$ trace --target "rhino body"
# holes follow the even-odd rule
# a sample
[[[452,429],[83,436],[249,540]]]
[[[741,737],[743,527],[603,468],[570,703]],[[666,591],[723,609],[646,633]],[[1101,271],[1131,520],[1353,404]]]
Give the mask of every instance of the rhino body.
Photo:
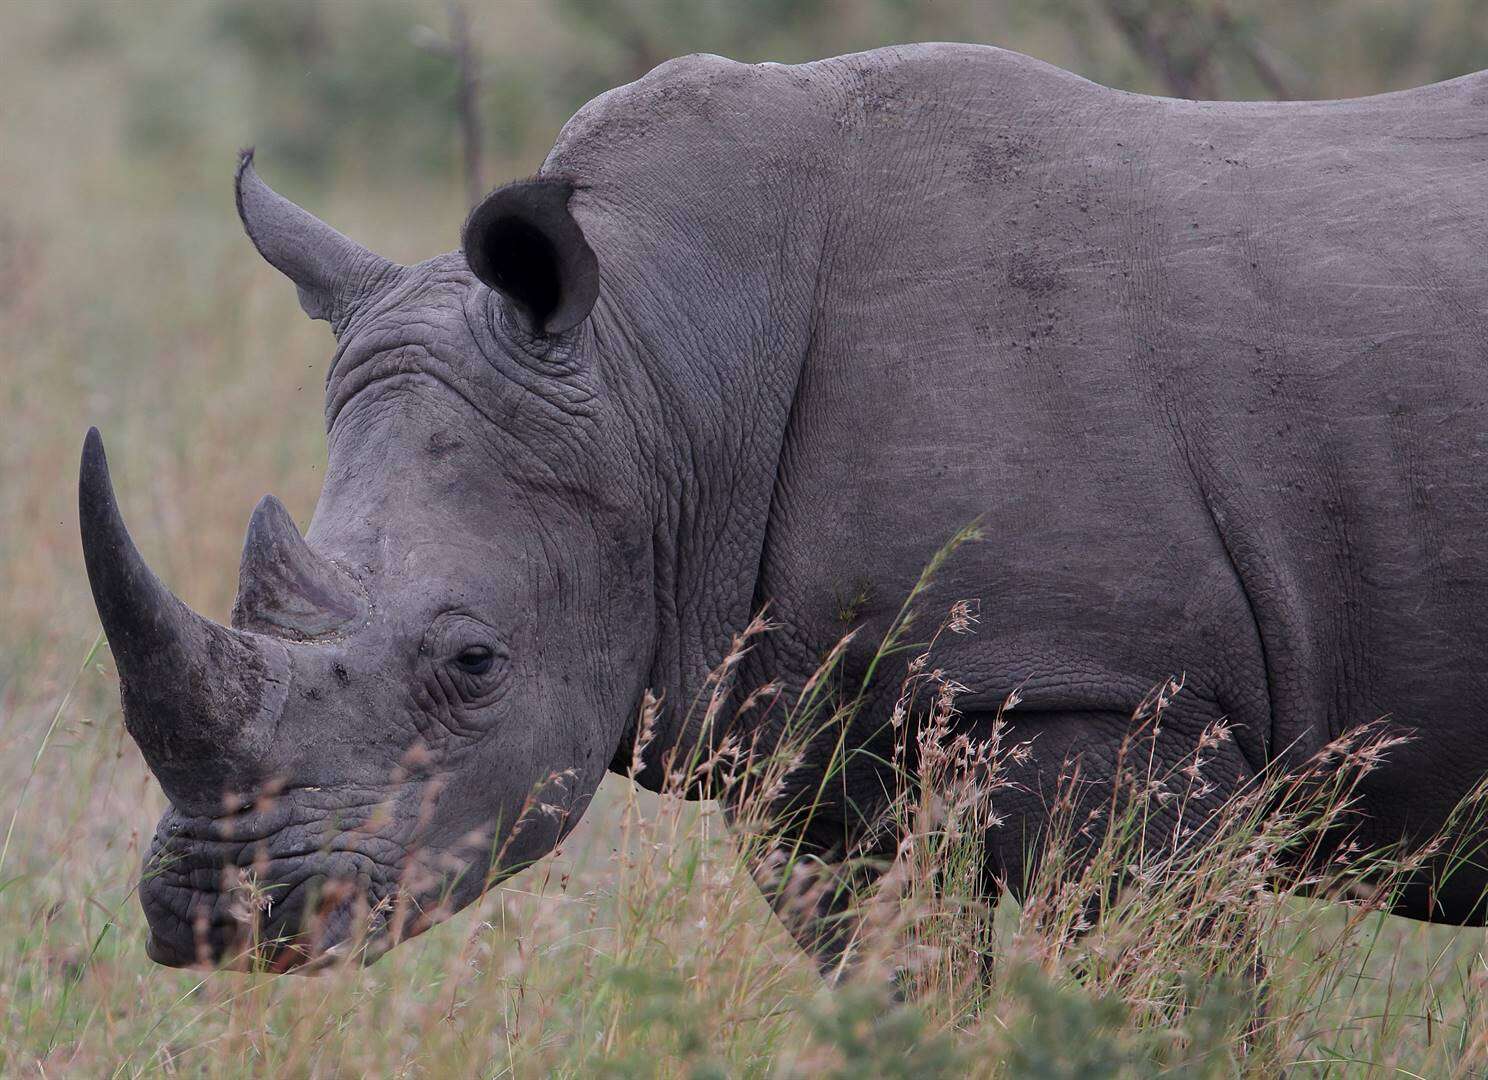
[[[245,162],[238,201],[249,235],[338,336],[326,390],[330,456],[324,492],[304,541],[271,500],[253,516],[233,630],[186,613],[142,565],[117,518],[96,438],[85,453],[82,502],[90,575],[124,684],[126,720],[172,801],[141,889],[156,958],[170,964],[223,956],[237,941],[213,867],[257,865],[285,891],[275,914],[287,965],[334,946],[352,915],[330,886],[344,881],[386,903],[398,880],[466,904],[490,881],[543,855],[573,823],[607,767],[624,769],[644,691],[665,701],[640,781],[658,787],[662,753],[716,739],[689,709],[742,628],[766,604],[779,628],[745,657],[737,684],[802,686],[844,632],[844,597],[856,597],[846,673],[860,676],[920,570],[953,532],[979,519],[985,540],[959,548],[920,603],[928,611],[978,597],[983,625],[939,651],[970,730],[984,729],[1016,688],[1006,739],[1033,743],[987,843],[996,878],[1017,887],[1059,771],[1077,757],[1085,777],[1108,783],[1134,710],[1165,675],[1185,673],[1159,746],[1177,764],[1216,720],[1233,724],[1196,817],[1257,776],[1382,716],[1413,737],[1365,780],[1359,840],[1370,845],[1429,835],[1488,770],[1485,694],[1488,405],[1488,73],[1365,100],[1289,103],[1196,103],[1115,92],[1020,55],[986,47],[926,44],[785,67],[688,56],[591,102],[568,123],[536,178],[497,190],[467,223],[462,250],[409,268],[381,261],[268,190]],[[885,779],[865,763],[838,782],[803,840],[826,863],[845,850]],[[1487,875],[1470,867],[1405,893],[1402,914],[1479,923]],[[865,745],[886,722],[903,663],[879,670],[859,726]],[[566,813],[511,833],[534,789]],[[331,927],[314,943],[292,939],[313,902]],[[733,729],[768,746],[772,716],[748,715]],[[819,928],[793,926],[804,944],[831,953]],[[1177,811],[1158,807],[1151,828],[1172,831]]]

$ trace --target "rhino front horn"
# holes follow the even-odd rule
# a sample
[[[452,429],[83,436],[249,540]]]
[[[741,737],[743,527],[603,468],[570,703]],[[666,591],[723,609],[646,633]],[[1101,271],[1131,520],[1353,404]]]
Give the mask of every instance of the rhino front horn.
[[[100,434],[91,428],[85,442],[80,470],[79,508],[83,553],[97,610],[118,669],[125,725],[172,803],[187,813],[220,815],[224,795],[249,791],[266,780],[272,763],[269,742],[288,690],[289,660],[283,645],[269,638],[228,629],[193,612],[161,583],[142,558],[119,513]]]

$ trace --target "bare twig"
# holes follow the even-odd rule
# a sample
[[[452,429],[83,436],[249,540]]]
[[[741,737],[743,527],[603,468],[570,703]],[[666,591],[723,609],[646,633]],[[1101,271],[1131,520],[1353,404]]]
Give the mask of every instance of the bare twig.
[[[1274,61],[1271,51],[1256,35],[1246,32],[1237,22],[1226,5],[1217,9],[1216,17],[1219,28],[1229,36],[1233,45],[1242,54],[1272,98],[1279,100],[1291,100],[1296,96]]]
[[[1226,3],[1216,3],[1206,11],[1190,5],[1166,5],[1147,0],[1104,0],[1104,9],[1133,52],[1154,70],[1175,97],[1206,100],[1219,96],[1217,61],[1225,48],[1232,48],[1249,65],[1270,96],[1283,101],[1295,96],[1265,44],[1233,14]]]
[[[419,27],[413,40],[417,46],[453,62],[457,77],[455,103],[462,143],[465,184],[469,203],[473,206],[485,193],[482,159],[482,139],[479,106],[481,67],[479,52],[471,37],[469,13],[463,0],[446,0],[450,35],[445,39],[426,27]]]
[[[479,115],[480,68],[478,54],[470,36],[468,13],[462,0],[449,0],[450,40],[457,69],[458,83],[456,102],[464,148],[465,175],[468,199],[472,206],[485,194],[481,155],[481,129]]]
[[[1148,3],[1135,3],[1131,0],[1103,0],[1109,18],[1125,38],[1133,51],[1156,71],[1174,96],[1191,99],[1214,98],[1215,90],[1211,61],[1216,38],[1212,33],[1195,49],[1184,49],[1177,40],[1181,20],[1163,19]]]

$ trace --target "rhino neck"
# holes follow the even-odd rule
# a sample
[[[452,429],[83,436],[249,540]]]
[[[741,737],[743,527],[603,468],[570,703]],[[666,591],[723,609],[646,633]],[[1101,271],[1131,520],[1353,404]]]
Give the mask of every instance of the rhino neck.
[[[756,595],[776,497],[775,488],[799,378],[811,350],[819,284],[827,272],[829,208],[843,184],[838,110],[822,107],[821,88],[800,69],[735,63],[719,57],[691,56],[663,64],[644,78],[590,101],[565,127],[541,171],[575,183],[570,205],[603,269],[604,285],[591,322],[606,371],[641,409],[652,488],[656,649],[649,682],[667,701],[658,738],[665,746],[688,749],[705,737],[700,715],[710,689],[707,680],[766,597]],[[654,788],[662,781],[654,750],[641,781]]]
[[[709,680],[756,613],[756,591],[776,494],[775,487],[798,378],[811,340],[807,313],[780,310],[768,291],[745,297],[724,289],[730,298],[700,314],[696,305],[691,326],[679,314],[643,327],[621,295],[611,298],[596,318],[596,341],[615,367],[630,365],[635,380],[627,389],[649,399],[646,455],[654,471],[650,481],[656,638],[649,685],[664,701],[658,734],[639,779],[654,790],[661,785],[660,751],[676,747],[686,753],[705,740],[704,712],[713,687]],[[626,735],[614,766],[628,769],[632,737]],[[690,308],[681,288],[667,306],[680,313]],[[802,288],[810,298],[810,282],[779,284]],[[654,299],[646,315],[659,316]]]
[[[703,149],[679,167],[677,155],[654,156],[659,138],[605,144],[610,127],[600,122],[589,134],[565,132],[544,170],[579,178],[571,206],[605,270],[605,286],[591,321],[607,385],[614,385],[642,410],[642,449],[651,468],[656,647],[649,684],[665,701],[656,742],[639,779],[650,788],[663,782],[658,760],[666,748],[692,749],[719,736],[706,734],[703,714],[712,687],[708,681],[765,599],[756,593],[797,384],[811,347],[818,282],[828,228],[815,176],[790,155],[759,149],[753,169],[721,168],[711,149]],[[785,132],[787,125],[760,124],[757,117],[735,135],[736,141],[760,140],[766,127]],[[625,737],[614,766],[626,768],[632,739]],[[613,101],[634,124],[638,114],[623,101]]]

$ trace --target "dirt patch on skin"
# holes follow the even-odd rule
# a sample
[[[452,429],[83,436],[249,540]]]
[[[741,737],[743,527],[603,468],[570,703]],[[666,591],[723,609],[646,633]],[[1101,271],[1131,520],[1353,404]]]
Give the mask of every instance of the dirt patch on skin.
[[[1058,266],[1029,250],[1014,250],[1007,255],[1005,281],[1009,287],[1021,290],[1037,297],[1046,297],[1063,290],[1067,283],[1067,275]]]
[[[1007,184],[1020,178],[1033,158],[1032,147],[1029,142],[1013,133],[1003,133],[992,139],[972,144],[966,152],[966,164],[963,171],[966,178],[975,182]]]

